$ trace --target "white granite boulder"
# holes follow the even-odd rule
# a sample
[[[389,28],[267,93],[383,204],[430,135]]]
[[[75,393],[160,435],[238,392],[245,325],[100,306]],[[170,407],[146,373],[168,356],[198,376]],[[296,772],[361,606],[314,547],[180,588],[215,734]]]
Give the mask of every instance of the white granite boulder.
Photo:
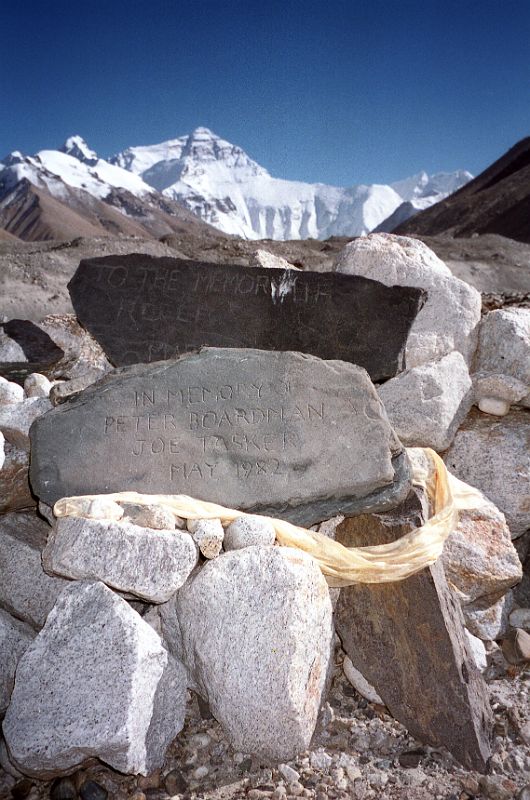
[[[481,313],[481,297],[479,292],[468,284],[454,277],[448,267],[420,240],[389,234],[372,234],[353,240],[342,250],[333,271],[366,277],[390,286],[395,285],[412,286],[428,290],[428,299],[413,323],[406,347],[406,363],[409,368],[437,360],[454,350],[459,351],[470,365],[476,346],[478,325]]]
[[[473,402],[472,385],[466,362],[461,354],[456,351],[436,361],[412,368],[389,380],[379,387],[378,392],[384,405],[391,424],[402,442],[405,446],[430,447],[437,451],[443,451],[449,447],[458,428],[466,417]]]
[[[97,757],[120,772],[146,775],[162,765],[167,747],[183,726],[186,692],[184,667],[169,656],[156,632],[122,599],[101,583],[76,582],[64,590],[48,618],[46,625],[26,651],[18,665],[14,690],[4,723],[4,734],[11,759],[23,773],[36,777],[47,778],[73,769],[92,757]]]
[[[166,602],[183,584],[197,563],[198,557],[197,549],[190,535],[184,531],[148,529],[128,522],[87,519],[79,517],[62,517],[55,522],[42,555],[43,565],[47,572],[73,579],[99,580],[113,588],[152,603]]]
[[[288,760],[307,748],[314,730],[330,663],[333,634],[332,611],[327,584],[316,562],[303,552],[289,548],[269,547],[249,547],[227,553],[208,563],[177,593],[175,602],[187,665],[194,683],[225,730],[236,749],[263,758]]]
[[[2,405],[0,403],[0,429],[3,433],[6,440],[20,449],[30,450],[29,431],[32,423],[40,416],[53,407],[48,398],[34,398],[29,398],[17,403]]]
[[[12,382],[1,376],[0,377],[0,406],[5,405],[11,405],[21,403],[24,399],[24,389],[19,384]]]
[[[516,379],[527,387],[527,395],[530,395],[530,308],[506,308],[489,312],[483,319],[480,326],[478,347],[476,357],[475,368],[477,372],[502,374]],[[530,396],[528,401],[530,405]]]
[[[43,625],[60,592],[70,583],[62,578],[49,576],[45,573],[42,565],[41,556],[50,527],[34,513],[8,513],[0,517],[0,607],[39,630]]]
[[[257,515],[246,514],[239,517],[227,526],[225,531],[224,548],[226,551],[235,550],[250,546],[263,545],[273,545],[275,541],[276,535],[273,525],[266,519]]]
[[[530,524],[530,415],[527,410],[513,410],[503,418],[492,418],[473,410],[457,433],[453,442],[444,459],[449,470],[462,480],[479,489],[504,513],[513,539],[525,533]]]
[[[32,641],[35,636],[35,631],[28,625],[14,618],[0,608],[0,719],[7,709],[13,688],[16,668],[19,660]]]

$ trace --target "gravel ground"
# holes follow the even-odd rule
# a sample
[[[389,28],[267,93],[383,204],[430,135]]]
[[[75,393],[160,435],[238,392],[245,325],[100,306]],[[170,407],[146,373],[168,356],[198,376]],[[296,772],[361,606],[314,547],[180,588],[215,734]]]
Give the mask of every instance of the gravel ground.
[[[495,743],[490,774],[486,776],[464,770],[445,750],[422,746],[381,706],[369,703],[353,689],[342,673],[343,652],[339,649],[336,654],[336,669],[328,700],[323,707],[311,748],[293,761],[280,765],[267,764],[232,749],[220,726],[209,714],[207,708],[200,708],[196,696],[190,696],[185,727],[168,752],[164,768],[147,778],[126,777],[95,761],[60,784],[18,780],[0,771],[0,798],[16,798],[64,800],[78,796],[86,800],[104,800],[104,788],[110,800],[167,800],[174,797],[184,800],[257,800],[293,798],[314,798],[320,800],[383,798],[390,800],[466,800],[473,798],[504,800],[520,797],[526,800],[530,797],[530,665],[525,669],[509,667],[495,647],[487,676],[495,719]],[[87,787],[80,796],[74,792],[88,780],[96,781],[101,793],[87,794]],[[526,786],[528,794],[519,794]]]

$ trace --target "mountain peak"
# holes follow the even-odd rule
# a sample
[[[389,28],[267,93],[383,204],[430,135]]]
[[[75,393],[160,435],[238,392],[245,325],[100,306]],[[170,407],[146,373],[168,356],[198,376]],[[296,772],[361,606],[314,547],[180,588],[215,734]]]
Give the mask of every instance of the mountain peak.
[[[98,160],[98,156],[96,152],[91,149],[80,135],[74,135],[69,137],[68,137],[60,149],[60,152],[62,152],[72,156],[83,163],[94,166]]]

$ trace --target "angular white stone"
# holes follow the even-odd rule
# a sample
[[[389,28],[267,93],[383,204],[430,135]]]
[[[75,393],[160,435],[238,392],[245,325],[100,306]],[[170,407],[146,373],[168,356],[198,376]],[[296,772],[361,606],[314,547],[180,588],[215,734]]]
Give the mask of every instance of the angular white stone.
[[[479,372],[472,375],[474,396],[476,401],[479,401],[479,408],[481,398],[494,398],[505,401],[509,404],[508,405],[517,403],[525,397],[529,391],[528,386],[512,376],[495,373]]]
[[[32,641],[35,636],[35,631],[28,625],[16,619],[4,611],[0,609],[0,719],[8,706],[13,688],[16,668],[21,657]]]
[[[32,373],[25,379],[24,386],[24,390],[27,397],[49,397],[50,391],[52,387],[52,384],[46,376],[39,373]]]
[[[477,331],[481,313],[481,297],[479,292],[468,284],[454,277],[446,265],[420,240],[388,234],[371,234],[359,238],[348,244],[340,253],[334,270],[342,273],[360,275],[379,281],[389,286],[396,285],[412,286],[427,289],[428,299],[413,323],[406,347],[406,365],[410,368],[436,360],[454,350],[460,351],[469,365],[476,347]]]
[[[124,509],[125,513],[125,520],[133,523],[141,527],[150,528],[157,530],[175,530],[176,519],[171,510],[160,505],[153,505],[138,506],[127,504]]]
[[[7,441],[19,448],[29,451],[30,447],[29,432],[30,427],[34,420],[53,407],[51,403],[47,398],[29,398],[19,402],[8,405],[0,405],[0,427]]]
[[[242,515],[227,526],[224,538],[224,548],[226,551],[235,550],[250,546],[263,545],[273,545],[276,538],[275,530],[271,522],[258,515]]]
[[[275,269],[290,269],[299,270],[299,269],[282,257],[261,249],[258,249],[253,255],[251,266],[261,267]]]
[[[50,529],[48,524],[32,513],[11,513],[0,516],[0,606],[14,616],[28,623],[38,631],[44,623],[60,592],[70,583],[61,578],[49,576],[44,571],[41,560],[41,553]]]
[[[76,517],[64,517],[56,520],[42,555],[43,565],[47,572],[74,579],[99,580],[113,588],[152,603],[166,602],[185,581],[198,561],[197,549],[190,535],[181,531],[156,530],[140,527],[131,523],[96,520]]]
[[[430,447],[440,452],[448,448],[458,428],[465,418],[473,402],[472,384],[465,360],[459,352],[453,352],[436,361],[412,368],[389,380],[377,389],[390,421],[400,440],[407,446]]]
[[[482,672],[487,668],[487,655],[485,646],[482,640],[470,633],[466,628],[465,631],[469,646],[478,669]]]
[[[123,600],[102,584],[81,582],[72,584],[61,594],[43,629],[24,654],[18,665],[14,691],[4,722],[4,733],[10,754],[16,766],[28,775],[44,778],[75,768],[89,758],[98,757],[120,772],[146,775],[162,765],[167,747],[183,726],[186,693],[184,668],[168,655],[155,631]]]
[[[451,586],[457,589],[463,607],[484,597],[489,598],[491,604],[503,596],[507,591],[522,579],[522,566],[515,548],[504,515],[484,496],[482,508],[478,509],[460,511],[458,526],[445,542],[442,557],[442,561],[446,577]]]
[[[479,489],[504,513],[513,539],[523,534],[530,525],[530,416],[527,411],[513,409],[504,418],[494,418],[472,411],[457,434],[444,459],[449,470],[462,480]]]
[[[308,747],[314,729],[330,662],[333,634],[331,605],[327,585],[316,562],[303,552],[289,548],[256,546],[230,552],[208,563],[177,593],[175,602],[188,667],[201,695],[208,700],[212,712],[226,731],[235,749],[261,757],[287,761]],[[167,636],[170,629],[163,625]]]
[[[24,400],[24,389],[16,383],[8,380],[1,376],[0,377],[0,405],[7,405],[18,404]]]
[[[361,695],[370,702],[384,705],[383,701],[377,693],[375,689],[354,666],[352,662],[348,656],[346,656],[343,663],[343,670],[346,677],[349,682],[356,690]]]
[[[513,606],[513,594],[510,590],[500,599],[490,604],[487,603],[487,598],[483,598],[475,603],[462,607],[466,627],[473,635],[482,640],[487,641],[500,639],[507,633],[509,626],[509,616]]]
[[[22,347],[5,333],[3,329],[0,329],[0,362],[27,362],[27,358]]]
[[[480,325],[479,338],[476,360],[476,372],[497,373],[513,377],[528,387],[527,394],[530,390],[530,308],[508,308],[492,311],[485,315]]]
[[[220,553],[223,545],[224,537],[224,531],[220,519],[200,519],[198,520],[188,520],[187,528],[192,534],[194,540],[204,557],[210,559],[216,558]]]
[[[5,458],[5,439],[3,434],[0,430],[0,470],[1,470],[4,464]]]
[[[517,608],[512,611],[509,616],[509,620],[511,628],[520,628],[530,632],[530,608]]]

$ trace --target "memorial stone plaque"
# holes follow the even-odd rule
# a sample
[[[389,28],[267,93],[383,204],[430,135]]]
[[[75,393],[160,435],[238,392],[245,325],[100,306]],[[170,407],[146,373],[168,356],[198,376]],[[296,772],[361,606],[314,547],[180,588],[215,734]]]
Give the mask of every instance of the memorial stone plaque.
[[[32,457],[30,477],[34,493],[49,505],[65,496],[133,490],[150,494],[184,494],[239,509],[278,516],[308,525],[340,512],[346,514],[392,507],[409,493],[410,477],[408,460],[387,419],[384,409],[366,372],[360,367],[340,361],[325,361],[298,353],[209,348],[177,360],[129,367],[118,371],[38,419],[31,428]]]
[[[126,256],[113,256],[82,261],[68,286],[77,317],[99,342],[114,365],[119,366],[167,359],[208,346],[306,352],[324,359],[339,359],[364,366],[374,382],[389,379],[405,368],[404,353],[409,330],[427,294],[421,289],[398,286],[390,287],[363,277],[329,273],[306,272],[214,264],[134,254]]]

